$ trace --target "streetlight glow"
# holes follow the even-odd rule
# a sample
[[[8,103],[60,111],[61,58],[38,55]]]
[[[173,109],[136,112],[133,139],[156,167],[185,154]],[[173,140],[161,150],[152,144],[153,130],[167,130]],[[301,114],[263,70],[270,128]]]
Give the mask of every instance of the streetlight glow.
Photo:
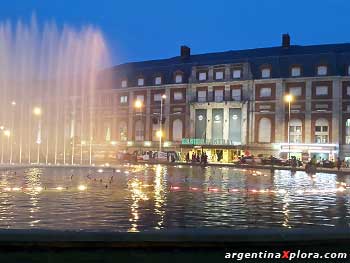
[[[33,114],[38,116],[41,115],[42,112],[40,107],[35,107],[33,110]]]
[[[141,108],[142,106],[142,101],[138,100],[136,100],[135,103],[135,108]]]
[[[285,101],[289,103],[293,101],[293,95],[289,94],[288,94],[286,95],[285,96]]]
[[[5,130],[4,133],[5,136],[9,137],[11,134],[10,130]]]
[[[162,96],[162,99],[166,99],[166,95],[164,93]]]
[[[159,130],[156,132],[156,136],[160,138],[164,135],[163,134],[161,130]]]
[[[13,100],[11,103],[12,106],[15,106],[16,104],[15,100],[14,102]]]

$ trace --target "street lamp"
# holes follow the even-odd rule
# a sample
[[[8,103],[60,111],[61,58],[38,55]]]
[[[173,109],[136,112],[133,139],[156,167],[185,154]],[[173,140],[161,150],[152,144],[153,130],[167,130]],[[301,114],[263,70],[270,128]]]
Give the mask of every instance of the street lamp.
[[[40,162],[40,152],[41,136],[41,119],[42,111],[40,107],[34,107],[33,112],[34,115],[38,116],[38,127],[37,142],[36,140],[37,146],[37,164],[41,163]]]
[[[159,138],[159,152],[163,151],[162,150],[162,138],[163,134],[162,127],[163,111],[163,100],[167,99],[166,98],[166,96],[164,93],[161,97],[161,104],[160,115],[160,119],[159,124],[160,122],[160,129],[158,133],[157,131]],[[158,156],[159,158],[159,155]]]
[[[291,109],[291,103],[293,100],[293,96],[292,94],[288,94],[286,95],[285,96],[285,100],[288,104],[288,149],[289,147],[288,156],[288,160],[290,160],[290,125]]]

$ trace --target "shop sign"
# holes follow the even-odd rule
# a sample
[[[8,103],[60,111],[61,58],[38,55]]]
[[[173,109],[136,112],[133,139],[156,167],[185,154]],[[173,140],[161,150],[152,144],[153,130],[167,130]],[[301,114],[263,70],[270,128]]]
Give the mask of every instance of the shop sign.
[[[185,145],[241,145],[241,142],[231,141],[233,140],[215,139],[209,139],[191,138],[182,138],[182,144]]]

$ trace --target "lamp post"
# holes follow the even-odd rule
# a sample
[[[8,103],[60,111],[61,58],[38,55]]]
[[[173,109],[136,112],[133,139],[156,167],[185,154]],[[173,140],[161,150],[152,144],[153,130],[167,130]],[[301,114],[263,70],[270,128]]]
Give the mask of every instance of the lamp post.
[[[41,136],[41,117],[42,111],[40,107],[35,107],[33,110],[33,114],[36,116],[38,116],[38,130],[36,144],[37,142],[37,164],[41,163],[40,162],[40,152]]]
[[[164,93],[161,97],[161,101],[160,118],[160,122],[159,120],[160,127],[159,125],[160,129],[158,134],[159,138],[159,152],[163,151],[162,150],[162,138],[163,134],[162,127],[163,111],[163,100],[167,99],[166,98],[166,96]]]
[[[4,150],[4,144],[2,134],[5,128],[4,126],[0,126],[0,130],[1,134],[0,133],[1,137],[0,135],[1,143],[1,164],[3,164]]]
[[[290,125],[291,109],[291,103],[293,100],[293,96],[291,94],[287,94],[286,96],[285,94],[285,100],[288,104],[288,150],[289,148],[288,153],[288,160],[290,160]]]

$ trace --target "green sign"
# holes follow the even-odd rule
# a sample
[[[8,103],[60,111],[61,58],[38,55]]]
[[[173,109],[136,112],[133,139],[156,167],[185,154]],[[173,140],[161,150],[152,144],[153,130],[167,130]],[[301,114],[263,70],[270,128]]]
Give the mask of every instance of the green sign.
[[[230,140],[218,139],[205,140],[207,139],[189,138],[182,138],[182,144],[185,145],[241,145],[241,142],[234,141]]]

